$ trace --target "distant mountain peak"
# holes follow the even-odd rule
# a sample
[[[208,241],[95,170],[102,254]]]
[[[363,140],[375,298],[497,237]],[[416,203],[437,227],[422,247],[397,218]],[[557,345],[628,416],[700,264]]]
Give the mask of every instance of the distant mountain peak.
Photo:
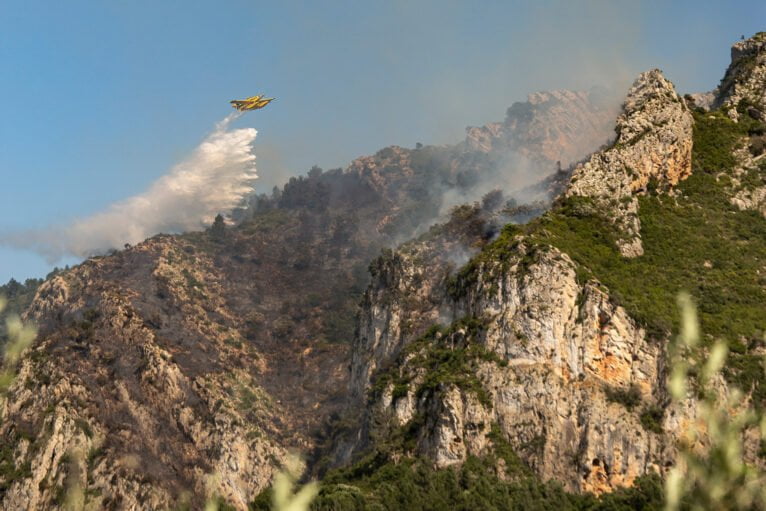
[[[610,138],[618,110],[616,101],[612,102],[604,101],[602,96],[593,92],[562,90],[531,92],[525,102],[516,102],[507,109],[504,121],[488,124],[484,126],[467,128],[466,144],[469,148],[489,153],[511,150],[542,164],[553,167],[559,161],[564,167],[582,158],[596,149]]]

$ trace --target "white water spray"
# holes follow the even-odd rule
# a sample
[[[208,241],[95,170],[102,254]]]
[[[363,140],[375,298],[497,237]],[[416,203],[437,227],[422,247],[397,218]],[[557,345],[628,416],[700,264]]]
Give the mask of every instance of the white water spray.
[[[4,234],[0,234],[0,245],[33,250],[44,256],[52,263],[67,255],[84,257],[121,247],[126,243],[136,243],[158,233],[175,233],[201,229],[210,224],[217,213],[226,213],[241,204],[242,200],[253,191],[253,182],[257,178],[253,145],[257,132],[254,128],[229,129],[230,124],[242,114],[236,111],[216,124],[215,128],[189,156],[152,184],[145,192],[113,204],[105,210],[67,225]]]

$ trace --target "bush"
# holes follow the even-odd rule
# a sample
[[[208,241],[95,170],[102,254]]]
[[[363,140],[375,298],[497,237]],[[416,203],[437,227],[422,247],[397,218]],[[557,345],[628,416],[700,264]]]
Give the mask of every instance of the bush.
[[[643,411],[640,416],[640,420],[643,427],[647,431],[659,434],[663,433],[662,426],[662,420],[664,413],[663,408],[653,405]]]
[[[568,494],[557,483],[540,481],[525,470],[517,471],[507,465],[504,478],[499,477],[497,458],[489,456],[483,458],[469,457],[461,467],[434,469],[428,460],[406,458],[396,463],[376,457],[376,464],[362,471],[354,467],[329,473],[321,485],[319,494],[310,507],[315,511],[397,510],[477,510],[494,509],[526,511],[556,509],[561,511],[576,510],[600,510],[623,511],[639,509],[658,510],[662,508],[662,484],[657,476],[638,478],[633,488],[621,489],[600,499],[588,494],[584,495]],[[268,510],[268,494],[262,494],[251,507],[255,510]]]
[[[614,402],[621,404],[630,412],[631,410],[641,403],[641,393],[639,388],[636,385],[632,385],[626,389],[620,388],[616,388],[609,386],[605,387],[605,394],[608,400]]]

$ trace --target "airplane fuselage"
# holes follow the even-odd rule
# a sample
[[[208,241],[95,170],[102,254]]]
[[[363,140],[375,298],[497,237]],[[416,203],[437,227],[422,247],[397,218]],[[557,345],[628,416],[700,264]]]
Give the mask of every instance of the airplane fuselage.
[[[255,96],[249,97],[243,100],[233,100],[229,102],[233,107],[239,111],[246,111],[259,109],[264,107],[276,98],[263,98],[263,95],[259,95]]]

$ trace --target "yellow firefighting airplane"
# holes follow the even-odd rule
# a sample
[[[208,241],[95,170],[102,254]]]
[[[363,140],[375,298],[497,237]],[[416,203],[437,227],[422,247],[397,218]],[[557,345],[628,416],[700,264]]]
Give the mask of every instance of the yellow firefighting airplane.
[[[239,111],[244,112],[242,111],[256,110],[264,107],[276,98],[264,98],[263,95],[258,95],[256,96],[249,97],[243,100],[234,100],[230,101],[232,106]]]

